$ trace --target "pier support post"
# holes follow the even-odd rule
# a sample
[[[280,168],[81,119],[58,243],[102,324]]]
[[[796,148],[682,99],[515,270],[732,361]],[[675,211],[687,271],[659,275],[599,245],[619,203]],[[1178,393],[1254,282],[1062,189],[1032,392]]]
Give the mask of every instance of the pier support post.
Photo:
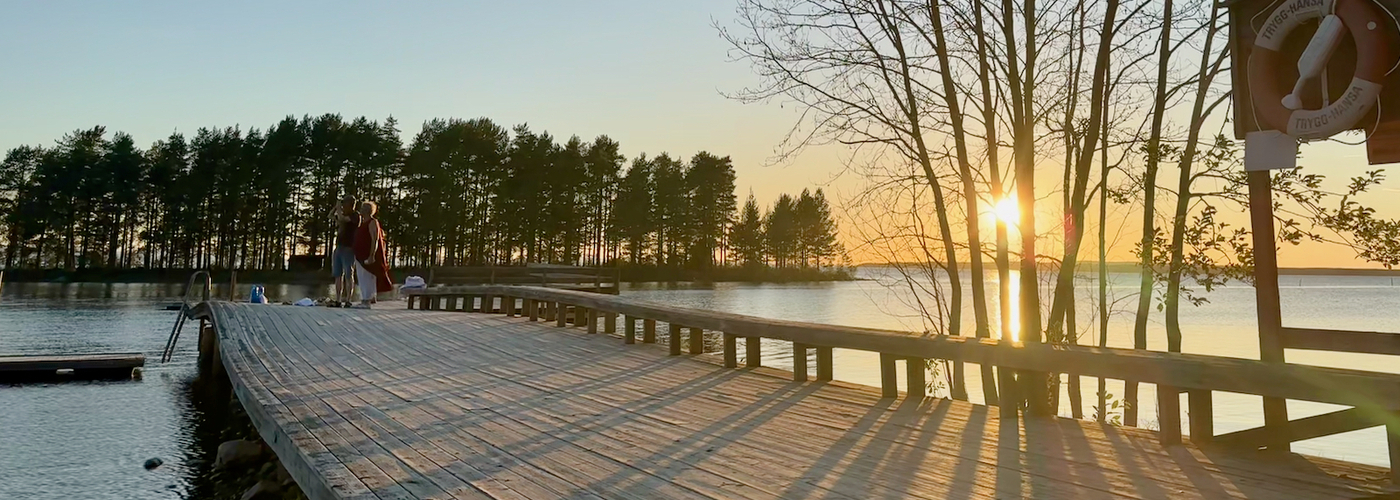
[[[613,312],[606,312],[604,316],[604,333],[615,333],[616,331],[617,313]]]
[[[538,302],[534,299],[525,299],[525,306],[529,321],[534,322],[539,320]]]
[[[920,400],[924,398],[927,393],[926,369],[925,358],[920,358],[911,357],[905,359],[906,363],[907,398],[911,399]]]
[[[542,307],[544,308],[543,317],[545,321],[555,321],[556,311],[556,303],[551,301],[547,301],[542,303]]]
[[[746,351],[746,366],[752,368],[761,367],[761,337],[745,337]]]
[[[1182,442],[1180,414],[1180,390],[1174,387],[1159,385],[1157,387],[1159,422],[1159,442],[1164,445],[1176,445]]]
[[[624,317],[624,344],[636,344],[636,325],[635,318],[629,315]]]
[[[514,317],[515,315],[514,298],[509,296],[501,296],[502,304],[502,310],[503,314],[507,317]]]
[[[816,348],[817,376],[817,380],[822,381],[829,381],[833,380],[833,371],[832,348],[819,346]]]
[[[652,319],[644,319],[643,324],[644,327],[643,332],[643,343],[656,343],[656,322]]]
[[[723,333],[723,340],[724,366],[727,368],[737,368],[737,336],[729,333]]]
[[[882,397],[892,398],[897,397],[897,385],[895,365],[896,356],[890,354],[880,353],[880,365],[881,379]]]
[[[689,329],[689,354],[704,354],[704,329],[693,327]]]
[[[568,318],[568,305],[558,301],[555,305],[555,313],[556,327],[566,327]]]
[[[677,356],[681,354],[681,341],[682,327],[674,323],[668,323],[668,339],[669,355],[673,356]]]
[[[1208,390],[1189,390],[1188,395],[1188,403],[1190,434],[1192,442],[1200,444],[1214,441],[1212,392]]]
[[[587,325],[587,333],[592,334],[598,333],[597,322],[597,309],[588,308],[586,317]]]
[[[806,382],[808,378],[808,362],[807,353],[808,345],[793,342],[792,346],[793,350],[793,376],[795,381]]]

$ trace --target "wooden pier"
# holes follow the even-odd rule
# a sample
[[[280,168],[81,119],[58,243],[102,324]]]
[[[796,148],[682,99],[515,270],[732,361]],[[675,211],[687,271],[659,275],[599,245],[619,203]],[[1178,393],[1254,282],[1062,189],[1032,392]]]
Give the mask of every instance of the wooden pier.
[[[929,499],[1038,498],[1370,498],[1399,491],[1388,469],[1293,454],[1249,452],[1209,445],[1209,426],[1193,418],[1190,428],[1202,438],[1053,417],[1019,416],[1015,408],[990,407],[832,381],[831,348],[855,348],[885,353],[886,382],[894,380],[894,359],[959,359],[1054,373],[1070,362],[1079,374],[1124,377],[1181,388],[1191,394],[1220,390],[1353,404],[1384,426],[1400,396],[1400,376],[1200,356],[1087,348],[1053,348],[789,322],[670,307],[609,295],[525,287],[479,286],[431,289],[410,295],[411,310],[306,308],[206,302],[191,314],[210,323],[203,336],[212,374],[227,378],[263,437],[310,498],[635,498],[925,498]],[[796,373],[761,367],[759,337],[793,340],[802,357],[815,350],[816,371],[799,362]],[[907,371],[917,386],[924,371]]]

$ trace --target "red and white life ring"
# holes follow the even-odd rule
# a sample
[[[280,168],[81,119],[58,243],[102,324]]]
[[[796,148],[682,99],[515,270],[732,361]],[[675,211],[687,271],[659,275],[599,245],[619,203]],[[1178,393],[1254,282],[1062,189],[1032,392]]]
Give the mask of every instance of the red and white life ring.
[[[1377,102],[1385,75],[1396,63],[1396,50],[1391,39],[1393,18],[1371,0],[1290,0],[1281,4],[1270,14],[1267,22],[1258,30],[1246,71],[1255,114],[1261,125],[1301,139],[1322,139],[1353,128]],[[1334,12],[1353,37],[1357,54],[1356,66],[1352,81],[1342,96],[1321,109],[1289,109],[1281,103],[1292,89],[1285,86],[1276,73],[1279,68],[1296,65],[1297,61],[1288,61],[1279,51],[1290,31],[1307,21],[1322,18]]]

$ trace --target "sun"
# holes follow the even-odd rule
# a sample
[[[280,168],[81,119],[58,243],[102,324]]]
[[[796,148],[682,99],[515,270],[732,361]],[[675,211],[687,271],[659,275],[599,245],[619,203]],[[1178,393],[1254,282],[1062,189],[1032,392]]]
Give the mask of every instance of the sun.
[[[1015,199],[1008,197],[996,203],[993,209],[994,215],[997,219],[1009,225],[1014,225],[1019,221],[1020,215],[1020,211]]]

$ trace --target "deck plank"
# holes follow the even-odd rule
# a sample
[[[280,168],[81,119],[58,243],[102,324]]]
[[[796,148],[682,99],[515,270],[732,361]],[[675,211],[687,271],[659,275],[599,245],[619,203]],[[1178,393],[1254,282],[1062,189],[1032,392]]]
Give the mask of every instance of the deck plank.
[[[1065,419],[1000,419],[998,409],[945,400],[880,399],[879,390],[840,382],[799,383],[771,368],[726,369],[694,357],[671,357],[655,346],[625,346],[617,338],[506,316],[411,310],[356,310],[215,303],[210,307],[228,365],[246,387],[240,395],[267,409],[268,423],[287,436],[308,473],[329,486],[310,498],[755,498],[1120,498],[1355,498],[1395,491],[1381,468],[1295,456],[1272,461],[1185,445],[1163,448],[1149,432]]]

